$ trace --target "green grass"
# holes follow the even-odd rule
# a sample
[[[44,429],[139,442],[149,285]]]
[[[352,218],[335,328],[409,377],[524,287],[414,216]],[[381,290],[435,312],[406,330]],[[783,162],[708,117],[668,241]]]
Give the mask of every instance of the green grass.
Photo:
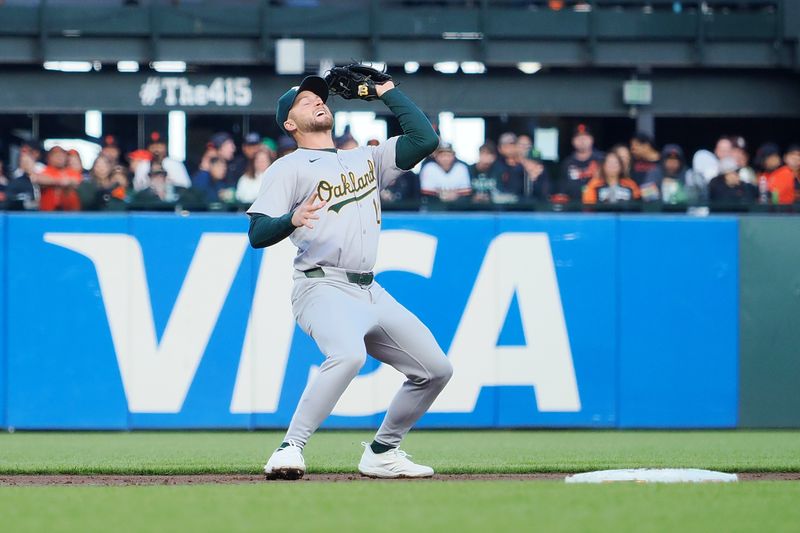
[[[556,481],[475,481],[419,482],[291,483],[232,485],[97,487],[0,487],[0,530],[5,531],[115,531],[317,531],[321,530],[354,531],[529,531],[793,531],[800,522],[800,482],[757,482],[716,485],[622,485],[578,486]],[[441,472],[532,472],[581,471],[613,467],[668,466],[700,467],[731,471],[800,471],[800,431],[653,432],[557,431],[415,432],[411,433],[404,447],[422,462],[431,464]],[[259,473],[265,458],[283,436],[279,433],[156,432],[152,433],[28,433],[0,434],[0,473],[151,473]],[[361,449],[358,442],[370,438],[366,432],[322,432],[314,436],[305,453],[311,472],[354,472]]]
[[[742,483],[737,485],[668,486],[634,485],[573,486],[557,482],[431,482],[390,483],[290,483],[255,485],[147,487],[46,487],[0,488],[0,520],[4,531],[92,531],[122,533],[129,531],[352,531],[386,532],[436,531],[615,531],[699,531],[795,531],[800,519],[800,484],[787,482]]]
[[[695,467],[737,472],[800,471],[800,431],[619,432],[615,431],[525,431],[433,432],[411,432],[403,447],[421,462],[432,465],[440,473],[490,473],[573,472],[610,468],[643,467]],[[185,432],[111,433],[17,433],[0,435],[0,474],[38,473],[175,474],[212,473],[258,473],[269,454],[280,441],[282,434],[275,432]],[[370,439],[370,431],[358,432],[320,432],[314,436],[305,450],[309,472],[354,472],[361,453],[360,441]]]

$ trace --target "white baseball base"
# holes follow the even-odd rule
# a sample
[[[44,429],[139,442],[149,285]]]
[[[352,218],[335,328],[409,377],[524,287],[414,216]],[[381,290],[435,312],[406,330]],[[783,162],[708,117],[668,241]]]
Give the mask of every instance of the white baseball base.
[[[606,470],[582,473],[568,476],[564,479],[566,483],[598,483],[621,482],[656,483],[692,483],[715,482],[738,482],[738,476],[733,474],[701,469],[670,468],[664,469],[652,469],[641,468],[633,469]]]

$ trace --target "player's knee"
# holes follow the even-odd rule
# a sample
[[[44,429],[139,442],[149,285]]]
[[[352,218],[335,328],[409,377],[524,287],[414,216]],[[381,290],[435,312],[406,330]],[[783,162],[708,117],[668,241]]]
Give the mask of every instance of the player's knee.
[[[363,350],[359,351],[354,349],[341,352],[331,357],[338,367],[339,366],[356,376],[366,362],[366,354]]]
[[[433,365],[428,369],[430,373],[430,381],[441,387],[444,387],[452,377],[453,373],[453,367],[449,360],[445,356],[437,361],[437,363]]]

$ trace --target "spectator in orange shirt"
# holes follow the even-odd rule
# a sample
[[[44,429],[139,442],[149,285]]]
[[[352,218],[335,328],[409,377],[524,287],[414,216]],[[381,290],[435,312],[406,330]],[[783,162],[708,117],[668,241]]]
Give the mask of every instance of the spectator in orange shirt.
[[[641,195],[638,185],[625,173],[623,161],[616,153],[610,152],[605,155],[597,176],[590,180],[583,194],[583,203],[588,204],[629,202],[639,200]]]
[[[83,166],[81,157],[78,151],[74,149],[72,149],[67,152],[67,168],[74,171],[79,173],[83,178],[87,178],[88,176]]]
[[[80,210],[80,202],[76,190],[82,179],[81,173],[67,167],[67,153],[60,146],[55,146],[47,153],[47,165],[41,173],[32,176],[32,180],[41,188],[40,203],[40,210],[45,211],[61,210],[66,211]]]
[[[795,203],[796,199],[800,199],[800,144],[793,144],[786,150],[783,160],[785,164],[770,174],[768,181],[769,190],[776,199],[776,203],[784,205]]]

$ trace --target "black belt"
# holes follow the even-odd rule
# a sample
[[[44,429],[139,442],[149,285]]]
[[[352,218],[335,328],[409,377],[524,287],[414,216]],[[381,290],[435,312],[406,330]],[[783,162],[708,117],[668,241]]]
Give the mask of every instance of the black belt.
[[[369,285],[373,282],[374,278],[373,272],[356,272],[344,271],[349,282],[363,286]],[[325,278],[325,271],[320,267],[316,267],[302,272],[308,278]]]

